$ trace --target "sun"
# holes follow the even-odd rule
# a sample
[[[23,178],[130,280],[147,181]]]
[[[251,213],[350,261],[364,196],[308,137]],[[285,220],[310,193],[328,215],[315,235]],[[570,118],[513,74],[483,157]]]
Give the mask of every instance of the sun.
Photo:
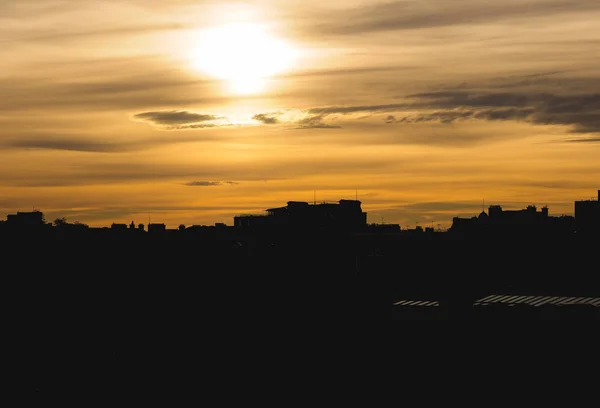
[[[238,93],[255,93],[260,91],[264,88],[266,79],[284,71],[290,66],[296,55],[295,49],[284,41],[270,35],[263,25],[250,23],[233,23],[205,30],[201,33],[197,47],[194,51],[192,59],[195,68],[209,75],[226,81],[231,91]]]

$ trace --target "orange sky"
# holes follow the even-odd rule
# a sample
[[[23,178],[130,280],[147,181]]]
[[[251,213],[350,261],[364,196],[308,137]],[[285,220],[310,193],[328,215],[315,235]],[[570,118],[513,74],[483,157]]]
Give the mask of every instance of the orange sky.
[[[231,223],[235,214],[257,212],[295,200],[335,201],[359,195],[369,222],[449,226],[454,216],[473,216],[481,211],[482,204],[499,204],[508,209],[548,205],[551,215],[573,214],[573,201],[595,197],[600,185],[600,4],[596,0],[482,1],[333,1],[320,3],[283,0],[234,2],[162,1],[23,0],[0,3],[0,216],[36,207],[50,220],[62,216],[94,226],[107,226],[114,222],[164,222],[168,226]]]

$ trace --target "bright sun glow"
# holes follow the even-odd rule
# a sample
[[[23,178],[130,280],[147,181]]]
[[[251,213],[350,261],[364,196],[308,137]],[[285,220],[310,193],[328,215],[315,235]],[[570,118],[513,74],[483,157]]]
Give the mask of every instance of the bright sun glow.
[[[262,25],[246,23],[234,23],[207,30],[202,33],[199,44],[193,56],[194,67],[212,76],[227,81],[231,90],[237,93],[252,93],[259,92],[264,86],[266,79],[287,69],[295,58],[295,52],[292,47],[284,42],[269,35]]]

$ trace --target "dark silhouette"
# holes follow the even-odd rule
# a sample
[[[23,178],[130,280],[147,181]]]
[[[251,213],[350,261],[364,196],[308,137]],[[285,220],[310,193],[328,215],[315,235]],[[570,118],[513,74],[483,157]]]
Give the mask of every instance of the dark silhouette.
[[[111,326],[146,320],[181,322],[196,320],[219,322],[225,317],[275,322],[303,319],[314,323],[342,319],[374,319],[393,320],[416,319],[569,318],[598,319],[600,287],[596,282],[598,258],[600,200],[575,201],[575,216],[550,216],[548,207],[508,211],[496,204],[472,218],[455,218],[448,232],[428,228],[402,229],[396,224],[369,224],[358,200],[341,200],[336,203],[289,202],[284,207],[268,209],[264,215],[235,215],[233,227],[220,223],[211,226],[193,225],[169,229],[163,223],[119,224],[98,228],[60,218],[49,224],[41,211],[11,213],[0,225],[3,260],[13,273],[29,281],[24,297],[38,323],[88,321]]]

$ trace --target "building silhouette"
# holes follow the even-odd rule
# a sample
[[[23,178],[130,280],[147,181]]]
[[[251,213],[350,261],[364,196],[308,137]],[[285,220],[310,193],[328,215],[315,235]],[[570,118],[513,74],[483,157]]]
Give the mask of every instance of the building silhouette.
[[[163,223],[151,223],[149,224],[148,225],[148,232],[151,233],[157,234],[164,233],[166,230],[166,225]]]
[[[92,227],[60,218],[48,224],[41,211],[19,212],[0,222],[0,240],[6,265],[36,276],[41,282],[36,293],[37,310],[42,310],[66,298],[68,311],[85,311],[79,321],[112,306],[111,316],[138,316],[141,304],[150,319],[155,319],[166,307],[168,318],[185,315],[184,323],[204,312],[213,317],[215,310],[228,311],[231,316],[268,316],[278,320],[304,317],[327,319],[337,316],[386,317],[395,301],[406,301],[412,318],[420,313],[412,306],[436,302],[444,317],[459,319],[476,315],[474,305],[478,299],[488,299],[489,305],[478,305],[481,314],[500,313],[493,296],[508,296],[512,299],[541,296],[586,298],[599,296],[596,268],[599,234],[579,234],[583,231],[596,231],[600,200],[575,201],[576,216],[551,216],[547,207],[539,209],[532,205],[520,210],[505,210],[499,205],[493,205],[472,218],[455,217],[449,232],[435,231],[433,226],[402,230],[395,224],[367,224],[367,216],[358,200],[342,200],[332,203],[313,203],[289,201],[286,206],[267,209],[265,215],[235,215],[233,227],[218,222],[213,226],[196,225],[167,228],[165,224],[114,223],[105,227]],[[65,311],[56,308],[49,316],[50,321]],[[588,316],[593,312],[582,310],[577,316]]]
[[[250,240],[253,234],[280,232],[295,234],[312,234],[316,231],[327,231],[354,235],[361,234],[361,238],[378,235],[401,235],[405,238],[422,239],[435,236],[433,227],[401,230],[399,224],[367,224],[367,213],[362,210],[361,201],[343,199],[336,202],[311,203],[300,201],[288,201],[286,206],[270,208],[262,214],[235,215],[232,226],[217,222],[214,226],[182,225],[175,229],[168,229],[164,223],[137,224],[113,223],[108,227],[90,227],[79,222],[69,223],[64,218],[55,220],[55,225],[47,222],[42,211],[20,212],[7,215],[6,221],[0,221],[0,228],[3,238],[8,238],[12,235],[65,238],[69,236],[109,239],[113,237],[139,237],[143,235],[150,237],[194,239],[212,237],[223,237]],[[570,236],[576,233],[581,236],[596,235],[600,234],[600,190],[598,190],[598,199],[574,201],[574,216],[565,215],[551,216],[547,205],[539,209],[533,204],[519,210],[504,210],[501,205],[492,205],[471,218],[454,217],[448,231],[456,236],[484,234],[488,237],[528,237],[532,234],[546,234]]]
[[[289,201],[286,206],[267,209],[266,214],[258,215],[239,215],[234,217],[234,227],[241,228],[261,229],[270,228],[315,229],[327,229],[357,231],[362,230],[367,226],[367,213],[362,211],[361,202],[357,200],[342,200],[336,203],[328,202],[310,204],[307,202]]]
[[[114,223],[111,225],[111,229],[115,230],[119,230],[122,231],[127,230],[128,227],[127,224],[121,223]]]
[[[574,208],[576,223],[576,231],[582,233],[600,232],[600,190],[598,190],[598,196],[596,200],[580,200],[574,202]]]
[[[18,212],[15,214],[9,214],[6,221],[7,225],[12,226],[40,226],[46,224],[44,214],[40,211],[36,211],[29,212]]]
[[[489,205],[487,214],[484,210],[477,216],[469,218],[454,217],[449,231],[461,233],[488,233],[492,234],[515,233],[564,233],[568,234],[574,232],[575,228],[575,218],[571,216],[562,215],[558,217],[550,216],[548,207],[544,206],[539,211],[535,205],[529,205],[525,209],[517,210],[504,210],[501,205]]]

